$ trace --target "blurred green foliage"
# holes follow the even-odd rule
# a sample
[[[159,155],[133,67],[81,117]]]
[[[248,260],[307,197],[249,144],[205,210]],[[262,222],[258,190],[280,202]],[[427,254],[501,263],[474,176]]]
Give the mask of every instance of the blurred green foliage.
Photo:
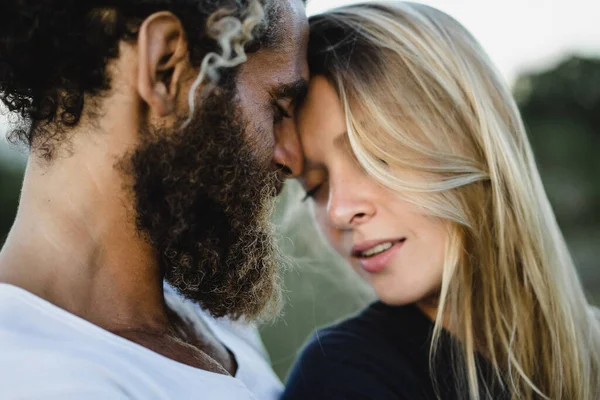
[[[514,92],[525,122],[547,192],[584,283],[596,303],[600,303],[600,272],[597,267],[600,252],[600,59],[572,57],[550,70],[534,74],[523,75],[515,83]]]
[[[514,92],[530,137],[545,186],[571,250],[587,291],[595,304],[600,304],[600,272],[597,267],[597,260],[600,256],[600,124],[600,59],[573,57],[546,71],[523,75],[515,83]],[[263,328],[263,336],[277,373],[284,378],[299,349],[313,330],[356,311],[373,299],[372,293],[325,245],[312,223],[308,205],[301,202],[302,192],[297,183],[290,183],[282,197],[274,220],[281,234],[281,247],[290,258],[284,279],[288,290],[284,317]],[[0,244],[4,239],[15,216],[23,172],[23,164],[0,153]]]

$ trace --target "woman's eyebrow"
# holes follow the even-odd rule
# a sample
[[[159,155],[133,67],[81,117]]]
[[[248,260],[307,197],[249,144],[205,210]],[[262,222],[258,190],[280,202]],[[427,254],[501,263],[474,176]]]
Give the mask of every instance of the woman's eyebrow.
[[[339,134],[334,140],[333,143],[334,143],[334,147],[337,148],[345,150],[350,150],[352,149],[349,137],[346,130],[344,132]]]
[[[305,157],[304,162],[304,169],[303,173],[304,173],[308,170],[313,170],[320,169],[324,168],[324,165],[321,163],[317,162]]]

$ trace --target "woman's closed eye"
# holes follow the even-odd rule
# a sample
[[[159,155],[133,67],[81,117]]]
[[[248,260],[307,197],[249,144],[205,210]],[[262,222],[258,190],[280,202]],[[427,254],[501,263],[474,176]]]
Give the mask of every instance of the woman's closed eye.
[[[313,188],[306,191],[306,195],[303,197],[302,202],[304,202],[308,200],[310,198],[314,198],[322,186],[324,184],[319,184],[313,187]]]
[[[305,191],[305,195],[302,199],[302,203],[311,198],[316,199],[317,194],[318,196],[328,182],[329,178],[327,168],[319,163],[317,163],[309,158],[307,158],[305,164],[306,168],[302,176],[298,179]]]

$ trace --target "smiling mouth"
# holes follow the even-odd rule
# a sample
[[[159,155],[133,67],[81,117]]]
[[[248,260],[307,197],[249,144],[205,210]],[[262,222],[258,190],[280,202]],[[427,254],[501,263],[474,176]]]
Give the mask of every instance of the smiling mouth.
[[[395,245],[399,243],[403,243],[406,239],[404,238],[399,240],[386,242],[378,244],[366,250],[362,251],[354,251],[353,256],[357,258],[366,259],[371,258],[383,253],[391,248]]]

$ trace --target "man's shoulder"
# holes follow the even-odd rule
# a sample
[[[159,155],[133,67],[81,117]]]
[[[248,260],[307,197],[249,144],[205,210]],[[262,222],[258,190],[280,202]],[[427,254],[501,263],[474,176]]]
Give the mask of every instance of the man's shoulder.
[[[23,350],[34,346],[38,351],[45,347],[50,351],[62,345],[72,343],[71,338],[81,335],[81,319],[30,293],[23,289],[11,285],[0,283],[0,347],[16,350]]]
[[[109,346],[102,342],[81,341],[65,338],[63,343],[55,340],[47,341],[30,335],[24,340],[9,339],[0,345],[0,386],[6,398],[49,399],[114,399],[149,400],[192,399],[199,393],[209,399],[254,399],[250,391],[239,381],[229,376],[217,374],[180,364],[144,350],[130,352],[127,347]]]
[[[14,395],[7,398],[76,398],[181,399],[192,398],[200,391],[209,398],[236,399],[251,399],[251,394],[241,382],[228,376],[211,373],[176,362],[92,324],[20,289],[0,284],[0,386],[3,392],[8,387]],[[87,392],[96,391],[107,395],[103,397],[87,396]],[[37,395],[45,392],[52,393],[56,389],[57,397]],[[120,398],[121,391],[127,395]]]
[[[19,288],[5,284],[0,284],[0,355],[0,387],[25,393],[34,393],[40,387],[54,386],[58,387],[76,382],[80,385],[92,387],[96,384],[108,388],[105,381],[110,380],[111,371],[95,361],[85,349],[94,349],[90,344],[80,342],[77,330],[61,319],[53,310],[50,304]]]
[[[0,383],[3,398],[60,399],[74,399],[78,398],[95,399],[123,399],[130,398],[122,389],[114,370],[96,362],[95,358],[89,357],[83,352],[65,351],[65,347],[69,347],[73,345],[71,341],[64,337],[64,342],[58,342],[53,338],[51,332],[44,332],[43,321],[39,320],[40,328],[34,331],[30,326],[27,330],[17,329],[17,325],[6,325],[0,327]],[[21,322],[21,327],[26,326],[26,323]]]

